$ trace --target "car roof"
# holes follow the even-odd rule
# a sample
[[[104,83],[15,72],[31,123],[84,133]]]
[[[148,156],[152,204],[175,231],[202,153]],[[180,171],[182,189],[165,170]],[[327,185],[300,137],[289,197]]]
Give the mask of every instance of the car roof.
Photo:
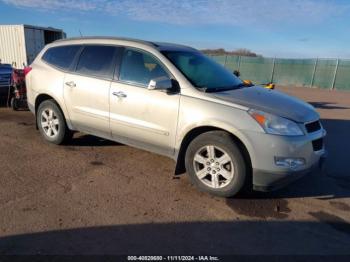
[[[66,43],[73,42],[71,43],[78,41],[80,42],[86,40],[97,40],[101,41],[106,40],[113,40],[132,43],[137,43],[152,47],[161,51],[199,51],[194,48],[184,45],[170,43],[162,42],[154,42],[137,39],[131,38],[119,37],[115,37],[91,36],[89,37],[79,37],[69,38],[57,40],[53,43],[57,43],[68,42]]]

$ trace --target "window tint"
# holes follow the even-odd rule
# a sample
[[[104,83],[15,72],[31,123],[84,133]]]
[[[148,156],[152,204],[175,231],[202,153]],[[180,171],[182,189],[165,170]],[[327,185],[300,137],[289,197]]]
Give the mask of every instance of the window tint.
[[[70,66],[73,61],[75,56],[81,47],[82,46],[77,45],[73,45],[69,46],[64,46],[49,48],[43,56],[42,59],[48,63],[60,68],[67,70]]]
[[[112,46],[86,46],[83,51],[80,57],[79,61],[77,65],[76,72],[86,75],[96,76],[106,78],[112,78],[114,56],[117,48]]]
[[[238,78],[231,72],[208,57],[198,52],[178,51],[163,51],[163,54],[179,69],[194,86],[199,88],[203,88],[207,91],[221,91],[240,88],[242,87],[242,81]]]
[[[123,56],[122,64],[121,66],[119,79],[123,81],[129,82],[146,86],[149,84],[150,80],[160,77],[165,77],[169,78],[168,74],[163,68],[159,62],[152,56],[145,53],[129,49],[125,49]]]

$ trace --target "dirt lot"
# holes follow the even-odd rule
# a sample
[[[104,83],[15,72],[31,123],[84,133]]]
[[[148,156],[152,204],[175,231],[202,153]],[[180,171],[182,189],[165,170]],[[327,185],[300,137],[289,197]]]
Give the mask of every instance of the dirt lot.
[[[313,104],[321,114],[328,135],[326,143],[330,154],[324,172],[316,172],[282,190],[272,193],[256,193],[229,199],[218,198],[199,192],[191,186],[186,176],[173,178],[174,163],[167,158],[87,135],[77,134],[71,144],[64,146],[54,146],[43,142],[35,128],[33,116],[28,112],[13,112],[3,107],[0,111],[0,254],[235,254],[350,254],[350,93],[298,88],[279,88]]]

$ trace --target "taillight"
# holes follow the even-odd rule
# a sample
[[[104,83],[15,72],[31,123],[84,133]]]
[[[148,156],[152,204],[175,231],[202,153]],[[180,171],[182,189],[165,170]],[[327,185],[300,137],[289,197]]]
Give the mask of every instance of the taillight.
[[[24,76],[25,76],[33,69],[29,66],[28,66],[24,68]]]

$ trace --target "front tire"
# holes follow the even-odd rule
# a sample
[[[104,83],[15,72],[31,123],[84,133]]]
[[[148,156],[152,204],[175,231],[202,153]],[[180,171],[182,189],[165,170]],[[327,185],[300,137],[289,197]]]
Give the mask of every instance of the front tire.
[[[230,197],[238,193],[243,187],[245,183],[247,175],[247,170],[245,161],[239,148],[228,133],[221,131],[211,131],[202,134],[197,137],[191,142],[186,151],[185,162],[187,172],[193,184],[201,190],[220,197]]]
[[[68,129],[65,118],[62,112],[59,107],[54,100],[46,100],[40,104],[36,115],[37,125],[40,132],[43,138],[47,141],[54,144],[62,144],[66,142],[72,138],[73,133]]]

